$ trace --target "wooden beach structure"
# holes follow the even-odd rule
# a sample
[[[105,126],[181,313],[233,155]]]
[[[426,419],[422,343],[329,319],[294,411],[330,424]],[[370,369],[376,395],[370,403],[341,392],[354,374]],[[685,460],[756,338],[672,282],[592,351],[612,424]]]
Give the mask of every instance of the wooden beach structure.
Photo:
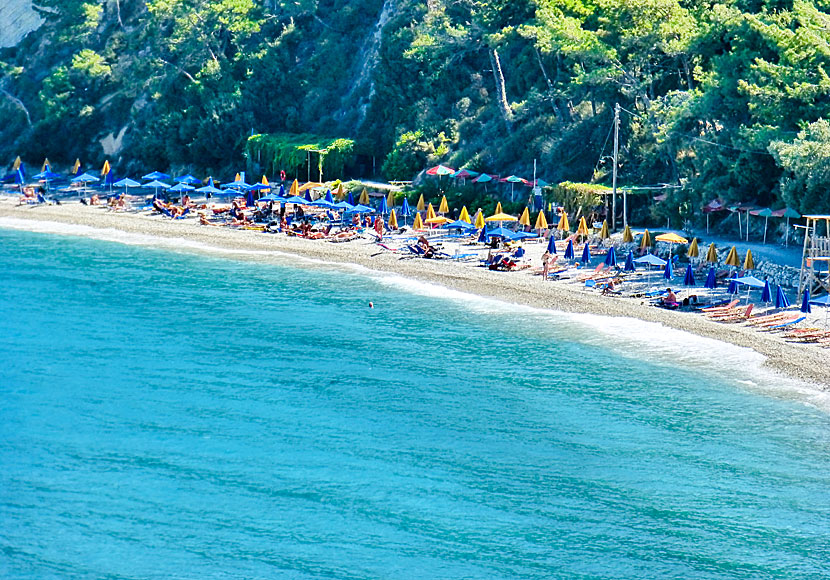
[[[800,273],[799,288],[800,295],[805,289],[809,289],[812,296],[823,291],[830,293],[830,215],[805,215],[806,222],[804,243]],[[825,227],[820,227],[823,221]],[[820,236],[820,229],[824,231]]]

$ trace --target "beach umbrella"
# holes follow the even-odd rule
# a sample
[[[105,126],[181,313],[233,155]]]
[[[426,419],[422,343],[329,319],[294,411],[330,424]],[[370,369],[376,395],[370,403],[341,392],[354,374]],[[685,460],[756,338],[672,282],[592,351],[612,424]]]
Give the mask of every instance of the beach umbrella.
[[[485,226],[479,229],[478,243],[486,243],[487,239],[487,233],[486,226]]]
[[[110,164],[108,160],[105,160],[101,170],[101,176],[105,176],[109,174],[111,172],[111,168]]]
[[[51,165],[48,159],[49,158],[45,158],[42,167],[41,172],[46,172],[46,171],[51,169]]]
[[[504,213],[503,211],[501,202],[497,202],[497,204],[496,208],[494,212],[495,214]]]
[[[626,224],[623,234],[622,239],[623,243],[632,243],[634,240],[633,234],[629,226],[627,225]]]
[[[474,226],[467,222],[460,220],[456,220],[445,225],[445,228],[450,229],[459,229],[467,231],[472,231],[476,229]]]
[[[491,182],[494,178],[494,177],[485,173],[482,173],[477,177],[473,179],[473,183],[484,183]]]
[[[485,237],[498,237],[510,240],[514,239],[514,232],[502,227],[499,227],[494,229],[487,232]]]
[[[409,204],[409,203],[406,197],[404,197],[402,203],[401,210],[400,212],[402,216],[407,217],[411,214],[411,210]]]
[[[786,219],[785,242],[785,246],[788,246],[788,240],[790,225],[790,219],[798,219],[802,217],[800,213],[793,209],[787,207],[787,208],[773,212],[776,217],[785,217]]]
[[[706,263],[718,263],[718,258],[717,251],[715,243],[711,243],[707,251],[705,259]]]
[[[415,220],[413,225],[413,229],[420,230],[424,229],[424,226],[420,213],[416,213],[416,215]]]
[[[270,186],[270,185],[269,181],[265,175],[263,175],[261,180],[261,184],[263,185]]]
[[[751,270],[755,269],[754,260],[750,249],[748,249],[743,265],[744,270]]]
[[[652,246],[652,242],[650,234],[648,229],[646,229],[643,234],[643,236],[640,245],[640,249],[643,250]]]
[[[76,176],[78,176],[81,174],[82,166],[81,162],[77,157],[76,160],[73,166],[72,172],[71,173]]]
[[[778,309],[788,308],[790,305],[789,301],[783,290],[780,284],[777,288],[774,307]]]
[[[362,191],[359,199],[359,203],[364,205],[368,205],[370,201],[367,189],[364,187]]]
[[[691,258],[695,258],[699,257],[699,251],[698,242],[697,238],[694,238],[688,249],[687,256]]]
[[[390,190],[388,194],[386,199],[388,208],[392,209],[395,205],[395,192],[391,190]]]
[[[477,229],[480,229],[485,228],[486,224],[483,214],[480,210],[476,214],[476,216],[474,224]]]
[[[485,221],[490,222],[503,222],[507,221],[514,222],[519,220],[514,216],[509,215],[502,212],[498,212],[493,215],[486,218],[485,217]]]
[[[704,287],[708,289],[715,289],[717,286],[717,281],[716,272],[714,267],[710,267]]]
[[[271,202],[280,201],[282,201],[278,196],[272,193],[268,194],[263,196],[257,201]]]
[[[425,219],[425,223],[432,225],[443,225],[451,222],[452,220],[444,216],[436,216],[436,217]]]
[[[427,175],[436,175],[438,176],[451,175],[455,173],[455,170],[452,168],[438,164],[437,166],[430,168],[426,171]]]
[[[584,246],[582,254],[580,260],[581,263],[586,264],[590,263],[591,258],[589,246],[587,242],[586,242]]]
[[[330,190],[327,190],[325,198],[324,198],[326,202],[333,206],[335,202],[334,203],[334,199]]]
[[[431,203],[429,203],[427,207],[426,215],[426,219],[428,220],[436,217],[436,214],[433,207]]]
[[[270,191],[271,187],[268,185],[260,183],[257,183],[252,185],[247,188],[248,191],[254,191],[258,192],[265,191]]]
[[[177,177],[173,180],[179,183],[184,183],[190,185],[199,185],[203,182],[201,180],[190,174],[188,174],[181,176]]]
[[[350,191],[347,196],[347,203],[352,206],[356,205],[354,200],[352,192]]]
[[[304,200],[308,203],[310,203],[314,200],[311,197],[310,190],[306,190],[304,196],[303,195]]]
[[[576,232],[575,232],[577,236],[583,236],[588,237],[588,227],[584,215],[580,219],[578,227]]]
[[[684,285],[693,287],[696,286],[693,269],[691,263],[687,265],[686,271],[684,277]]]
[[[71,179],[71,183],[81,183],[85,184],[87,183],[100,181],[99,178],[88,173],[84,173],[80,175]]]
[[[524,183],[524,184],[528,183],[526,179],[513,175],[503,179],[502,181],[511,183],[511,202],[514,198],[514,187],[516,183]]]
[[[761,302],[768,303],[772,301],[771,288],[768,280],[765,280],[765,284],[762,293],[761,298]]]
[[[112,189],[112,187],[116,179],[115,173],[113,171],[109,171],[105,176],[104,183],[105,185],[110,187],[110,192]]]
[[[394,209],[395,208],[391,209],[388,221],[388,225],[389,229],[398,229],[398,224],[396,214]]]
[[[810,300],[810,292],[809,288],[805,288],[803,296],[802,304],[800,310],[803,313],[811,313]]]
[[[182,182],[180,182],[173,186],[168,189],[168,191],[179,192],[183,192],[195,190],[192,186]]]
[[[439,206],[438,213],[443,214],[441,215],[448,213],[449,211],[448,204],[446,196],[442,196]]]
[[[772,210],[768,208],[764,208],[756,212],[750,212],[754,215],[766,218],[765,219],[763,242],[765,245],[767,234],[769,216],[770,218],[774,215]]]
[[[292,183],[289,190],[289,197],[294,197],[299,195],[299,184],[297,179],[295,179]],[[351,199],[350,198],[349,202],[353,205],[354,205]]]
[[[389,213],[389,209],[387,201],[385,197],[381,197],[379,206],[378,211],[381,215],[385,215],[385,214]]]
[[[550,235],[547,247],[547,251],[552,254],[557,254],[557,250],[555,242],[555,237],[552,235]]]
[[[15,159],[12,166],[12,171],[16,171],[21,167],[22,163],[21,157],[18,155]]]
[[[535,229],[542,230],[547,229],[548,227],[547,219],[546,219],[544,211],[540,210],[537,217],[535,224]]]
[[[667,233],[655,237],[656,242],[657,241],[670,243],[670,252],[669,256],[671,257],[673,250],[673,243],[683,244],[688,243],[688,240],[674,233]]]
[[[736,281],[738,277],[737,276],[737,271],[730,280],[727,291],[730,294],[736,294],[738,291],[738,285]]]
[[[150,188],[154,190],[154,197],[157,196],[159,189],[168,189],[171,187],[169,184],[162,182],[158,180],[154,180],[142,186],[146,188]]]
[[[215,187],[213,184],[211,179],[208,184],[209,185],[196,189],[196,192],[204,193],[207,198],[211,195],[218,195],[223,193],[221,189]]]
[[[601,240],[607,239],[610,237],[609,232],[607,221],[608,220],[604,220],[603,219],[602,226],[599,236]]]
[[[563,210],[562,215],[561,213],[560,219],[557,226],[557,230],[562,232],[569,231],[570,227],[569,225],[567,213]]]
[[[575,253],[572,239],[569,239],[564,255],[564,258],[568,260],[575,260]]]
[[[465,222],[469,224],[471,224],[471,219],[467,210],[466,206],[463,206],[458,219]]]
[[[253,191],[249,190],[248,190],[245,197],[246,201],[246,205],[249,207],[254,207],[255,205],[255,201]]]
[[[534,232],[517,231],[513,233],[513,239],[517,240],[534,238],[538,238],[540,236]]]
[[[417,211],[421,212],[425,210],[425,202],[423,194],[421,194],[417,202],[416,207]]]
[[[641,257],[634,260],[635,263],[642,264],[646,264],[650,266],[657,266],[661,267],[665,266],[668,262],[650,253],[648,253]]]
[[[613,246],[608,249],[605,259],[604,264],[608,267],[616,267],[617,263],[616,254]]]
[[[361,204],[357,204],[350,209],[349,212],[354,213],[374,213],[374,209],[372,207],[363,205]]]
[[[673,276],[673,270],[672,261],[668,260],[666,263],[664,270],[663,277],[668,280],[671,280]]]
[[[524,226],[529,226],[530,224],[529,209],[530,208],[526,207],[525,208],[521,215],[519,219],[519,223]]]
[[[337,199],[339,201],[343,201],[345,197],[345,193],[344,191],[342,181],[338,186],[338,187],[334,195]]]
[[[465,169],[460,169],[450,176],[453,178],[459,178],[464,179],[477,176],[479,175],[479,173],[471,170]]]
[[[740,262],[735,245],[730,250],[723,264],[735,267],[740,267]]]
[[[159,180],[168,179],[171,177],[164,173],[158,171],[154,171],[150,173],[143,176],[142,179],[149,180]]]
[[[633,252],[629,251],[626,257],[624,268],[624,272],[630,272],[635,271],[635,267],[634,263]]]

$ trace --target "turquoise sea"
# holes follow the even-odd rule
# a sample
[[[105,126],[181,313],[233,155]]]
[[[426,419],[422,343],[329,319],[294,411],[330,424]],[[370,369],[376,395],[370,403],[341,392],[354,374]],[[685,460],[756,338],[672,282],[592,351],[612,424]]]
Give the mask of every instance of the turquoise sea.
[[[28,233],[11,219],[0,219],[0,579],[267,579],[503,579],[721,579],[830,578],[830,401],[807,385],[771,376],[749,351],[631,320],[551,313],[485,300],[391,276],[268,255],[234,255],[197,247],[62,225]]]

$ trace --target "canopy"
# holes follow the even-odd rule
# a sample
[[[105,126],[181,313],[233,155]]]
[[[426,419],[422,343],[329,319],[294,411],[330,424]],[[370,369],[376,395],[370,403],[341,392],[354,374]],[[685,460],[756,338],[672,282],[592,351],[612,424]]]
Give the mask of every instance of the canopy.
[[[667,233],[655,237],[655,241],[683,244],[688,243],[688,240],[674,233]]]
[[[657,257],[650,253],[634,260],[635,263],[642,264],[646,264],[656,266],[665,266],[667,262]]]
[[[494,176],[489,175],[485,173],[483,173],[471,181],[475,183],[485,183],[490,182],[494,180]]]
[[[272,193],[264,196],[258,199],[260,200],[257,201],[264,201],[268,202],[277,201],[281,201],[281,199],[276,195]]]
[[[341,201],[332,205],[333,208],[349,210],[353,209],[354,206],[346,201]]]
[[[190,191],[194,190],[194,187],[185,183],[181,182],[169,188],[169,191],[181,192],[186,191]]]
[[[474,226],[467,222],[459,219],[460,220],[453,221],[446,224],[445,227],[448,229],[461,229],[471,231],[476,229]]]
[[[298,192],[305,192],[310,190],[317,189],[325,187],[325,185],[321,183],[317,182],[307,182],[298,188]]]
[[[142,179],[149,180],[156,180],[169,179],[170,177],[169,175],[158,171],[154,171],[150,173],[143,176]]]
[[[486,235],[488,237],[499,237],[511,240],[514,239],[514,234],[513,232],[502,227],[499,227],[494,229],[487,232]]]
[[[249,185],[243,180],[239,179],[229,183],[225,183],[220,186],[224,189],[232,188],[237,189],[249,188]]]
[[[290,196],[284,200],[284,203],[288,203],[302,205],[307,204],[308,202],[305,198],[298,196]]]
[[[448,223],[452,221],[444,216],[436,216],[436,217],[425,219],[425,223],[432,225],[442,225]]]
[[[519,231],[514,233],[512,238],[516,240],[533,238],[537,238],[540,236],[535,232],[529,232]]]
[[[776,210],[772,212],[772,216],[777,217],[782,217],[787,218],[798,219],[802,217],[800,213],[793,209],[788,207],[780,210]]]
[[[250,191],[261,191],[270,190],[272,186],[261,183],[257,183],[252,185],[247,188]]]
[[[140,183],[129,178],[124,178],[112,184],[117,187],[141,187]]]
[[[455,173],[455,170],[452,168],[438,164],[437,166],[427,169],[426,173],[429,175],[436,175],[440,176],[447,175],[451,175]]]
[[[370,207],[361,204],[357,204],[350,210],[347,212],[354,213],[373,213],[374,209]]]
[[[479,175],[479,173],[471,170],[465,169],[460,169],[450,176],[456,178],[467,178],[474,177]]]
[[[33,176],[34,179],[49,181],[57,179],[63,176],[59,175],[61,174],[57,174],[48,169],[47,169]]]
[[[222,190],[211,185],[208,185],[203,187],[196,189],[197,192],[214,195],[221,194]]]
[[[526,179],[513,175],[511,175],[501,180],[502,182],[519,183],[527,184],[530,183]]]
[[[84,173],[80,175],[71,179],[71,182],[76,183],[81,183],[96,182],[101,180],[99,178],[88,173]]]
[[[502,222],[509,221],[511,222],[518,221],[518,218],[504,213],[497,213],[484,219],[488,222]]]
[[[752,288],[764,288],[765,282],[753,276],[746,276],[742,277],[733,279],[736,284],[741,284],[746,285]]]
[[[173,180],[179,183],[185,183],[191,185],[201,184],[202,182],[201,180],[190,174],[186,174],[186,175],[178,177]]]
[[[169,184],[156,180],[150,182],[143,185],[144,188],[160,189],[158,188],[168,189],[171,187]]]
[[[818,305],[826,307],[830,307],[830,293],[820,298],[810,298],[810,305]]]

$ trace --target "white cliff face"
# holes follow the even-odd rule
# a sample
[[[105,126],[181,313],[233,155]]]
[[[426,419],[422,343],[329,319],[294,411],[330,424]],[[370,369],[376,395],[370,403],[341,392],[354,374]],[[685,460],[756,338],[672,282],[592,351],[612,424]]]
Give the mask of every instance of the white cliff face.
[[[43,24],[43,20],[38,13],[32,9],[32,0],[0,0],[0,48],[5,48],[15,46],[29,33],[37,29]]]

